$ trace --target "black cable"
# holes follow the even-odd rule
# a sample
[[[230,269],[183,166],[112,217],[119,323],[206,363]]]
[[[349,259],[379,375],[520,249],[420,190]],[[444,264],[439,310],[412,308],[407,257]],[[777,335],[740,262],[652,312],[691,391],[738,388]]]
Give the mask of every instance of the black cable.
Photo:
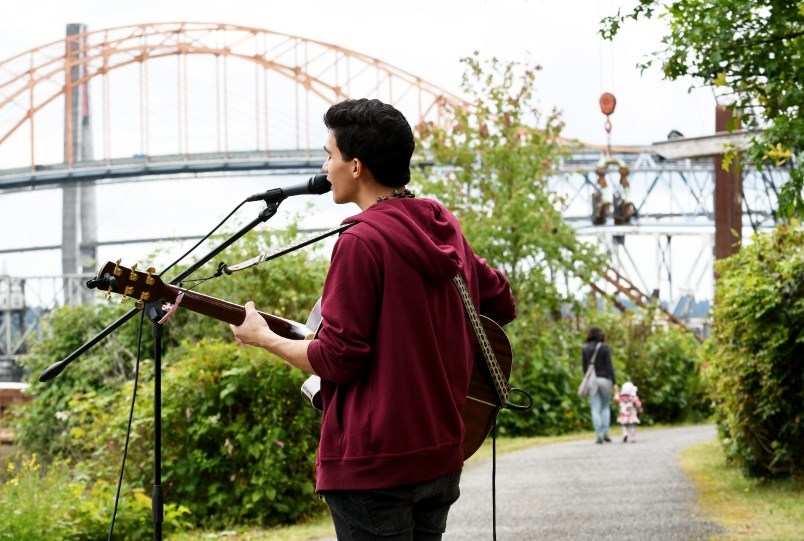
[[[493,533],[493,541],[496,541],[496,419],[491,430],[492,438],[492,511]],[[516,404],[506,400],[503,407],[516,411],[528,411],[532,406],[533,400],[529,393],[519,388],[511,388],[511,394],[518,393],[522,395],[528,400],[528,404]]]
[[[135,370],[134,386],[123,454],[116,492],[113,510],[113,514],[108,535],[108,541],[112,539],[124,473],[125,466],[129,444],[138,384],[141,353],[142,335],[142,331],[144,320],[144,310],[142,310],[137,340],[137,350]],[[245,200],[238,205],[208,233],[177,259],[163,270],[161,274],[170,269],[186,257],[213,234],[238,210],[247,202]]]
[[[533,403],[533,399],[530,394],[520,388],[510,387],[510,395],[519,394],[523,396],[527,399],[527,404],[517,404],[506,400],[503,407],[515,411],[526,411],[531,408]]]
[[[141,353],[142,335],[142,331],[145,311],[142,309],[140,323],[138,331],[134,386],[123,455],[115,498],[112,518],[108,537],[108,541],[111,541],[119,503],[119,498],[121,490],[130,439],[131,428],[132,424],[138,384]],[[199,240],[190,248],[162,271],[159,276],[176,265],[210,237],[249,200],[244,200],[239,204],[216,225],[212,230]],[[212,277],[200,279],[194,288]]]
[[[492,427],[492,504],[493,526],[493,540],[496,541],[496,420]]]
[[[144,320],[144,310],[142,310],[137,339],[137,350],[135,368],[134,386],[133,391],[125,443],[123,457],[117,487],[114,504],[113,513],[108,537],[108,541],[112,541],[112,538],[123,478],[129,443],[137,392],[141,352],[142,336],[142,331]]]
[[[188,250],[172,263],[165,268],[160,274],[162,274],[177,264],[186,257],[200,245],[204,242],[232,216],[238,210],[248,201],[246,199],[238,205],[220,222],[208,233]]]

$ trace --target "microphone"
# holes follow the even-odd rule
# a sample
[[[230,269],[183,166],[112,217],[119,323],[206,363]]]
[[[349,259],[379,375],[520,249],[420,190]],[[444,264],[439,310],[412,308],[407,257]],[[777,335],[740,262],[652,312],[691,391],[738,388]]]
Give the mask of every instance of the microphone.
[[[262,193],[255,194],[247,198],[245,202],[264,201],[267,203],[277,202],[281,201],[290,196],[311,194],[318,195],[326,193],[330,191],[331,185],[327,178],[327,173],[322,173],[312,177],[305,182],[282,188],[276,188],[268,190]]]

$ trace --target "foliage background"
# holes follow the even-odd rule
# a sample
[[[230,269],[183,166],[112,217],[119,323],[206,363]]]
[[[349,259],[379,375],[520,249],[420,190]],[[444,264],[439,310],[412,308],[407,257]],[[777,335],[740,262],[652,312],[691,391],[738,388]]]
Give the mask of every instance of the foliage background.
[[[162,480],[166,502],[181,502],[165,506],[171,517],[182,515],[178,525],[230,526],[235,523],[268,525],[293,522],[321,511],[323,504],[313,496],[312,470],[317,442],[318,413],[302,402],[299,388],[305,377],[265,353],[235,345],[228,325],[181,309],[165,326],[162,381]],[[12,421],[21,452],[36,453],[45,470],[70,462],[70,475],[52,479],[61,492],[74,492],[73,483],[80,482],[90,487],[81,494],[94,508],[108,510],[102,520],[110,521],[113,490],[120,468],[135,381],[139,317],[128,322],[64,370],[56,382],[41,383],[35,378],[44,368],[69,354],[130,307],[101,303],[95,306],[65,307],[53,313],[45,323],[43,336],[24,360],[34,399],[27,407],[17,409]],[[282,265],[265,264],[221,280],[207,282],[197,287],[205,293],[242,303],[250,299],[268,311],[303,323],[316,300],[328,262],[319,247],[308,247],[282,259]],[[137,397],[118,520],[135,510],[143,513],[142,497],[149,501],[153,478],[153,345],[149,321],[145,321],[136,391]],[[274,234],[250,234],[222,255],[230,265],[287,243],[298,234],[295,228]],[[90,529],[93,523],[77,508],[68,520],[80,523],[78,539]],[[136,528],[121,527],[121,534],[137,540]],[[211,276],[218,262],[213,262],[196,275]],[[21,465],[23,455],[11,459]]]
[[[768,477],[804,474],[804,428],[800,419],[804,402],[804,275],[804,226],[779,226],[773,235],[755,235],[752,244],[743,248],[739,253],[718,263],[716,268],[720,276],[716,293],[713,336],[706,349],[706,358],[709,364],[705,372],[712,389],[719,429],[727,456],[749,475]]]
[[[543,116],[537,106],[536,88],[541,67],[530,62],[503,62],[474,55],[465,59],[464,94],[473,98],[471,108],[457,112],[455,125],[445,129],[427,127],[419,151],[439,166],[427,169],[418,177],[417,188],[443,202],[457,215],[475,250],[508,275],[520,311],[517,319],[506,327],[516,358],[510,383],[534,395],[534,409],[524,413],[503,411],[498,422],[502,435],[558,434],[591,426],[588,403],[575,393],[581,374],[580,349],[589,326],[599,325],[609,334],[615,363],[621,382],[630,376],[656,406],[646,409],[645,422],[676,422],[695,410],[705,415],[706,407],[696,369],[697,344],[687,331],[664,330],[653,310],[629,316],[612,313],[612,307],[595,299],[578,301],[574,292],[596,278],[607,261],[595,246],[578,241],[573,228],[561,218],[562,201],[548,189],[547,182],[574,147],[561,137],[563,125],[557,110]]]

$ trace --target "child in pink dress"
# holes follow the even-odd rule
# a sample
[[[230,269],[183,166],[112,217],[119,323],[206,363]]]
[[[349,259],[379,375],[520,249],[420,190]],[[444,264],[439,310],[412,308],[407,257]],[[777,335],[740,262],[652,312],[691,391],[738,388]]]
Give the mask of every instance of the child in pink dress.
[[[615,401],[619,404],[619,414],[616,422],[621,423],[623,434],[623,442],[636,443],[636,424],[640,423],[637,413],[642,413],[642,405],[637,393],[637,388],[632,382],[627,381],[619,392],[615,397]]]

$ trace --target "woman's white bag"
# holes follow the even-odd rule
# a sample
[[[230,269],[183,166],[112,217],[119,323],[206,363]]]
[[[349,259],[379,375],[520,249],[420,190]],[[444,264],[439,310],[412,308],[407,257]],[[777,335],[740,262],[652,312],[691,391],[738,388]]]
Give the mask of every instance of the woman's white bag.
[[[578,388],[578,396],[588,396],[596,394],[598,389],[597,377],[594,364],[596,356],[602,342],[598,342],[585,374]]]

